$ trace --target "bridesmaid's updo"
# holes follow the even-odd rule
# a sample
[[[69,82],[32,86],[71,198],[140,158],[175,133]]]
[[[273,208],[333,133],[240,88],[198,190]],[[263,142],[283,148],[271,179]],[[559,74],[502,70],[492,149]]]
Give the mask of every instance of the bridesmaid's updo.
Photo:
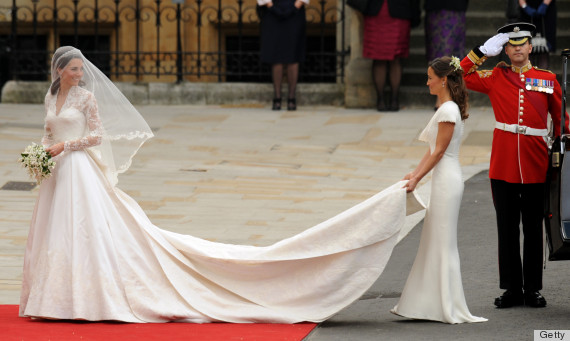
[[[447,80],[446,85],[450,92],[451,98],[458,106],[460,110],[462,121],[468,118],[467,108],[468,106],[468,92],[463,77],[463,70],[459,64],[459,60],[455,57],[444,56],[444,57],[437,58],[430,62],[429,65],[437,76],[441,78],[447,76]]]

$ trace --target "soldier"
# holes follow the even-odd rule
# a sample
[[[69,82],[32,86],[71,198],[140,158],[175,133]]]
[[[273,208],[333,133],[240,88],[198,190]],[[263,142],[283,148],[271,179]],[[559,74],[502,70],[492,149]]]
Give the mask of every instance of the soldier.
[[[489,174],[497,221],[500,288],[507,290],[493,302],[499,309],[525,304],[531,307],[546,307],[546,300],[539,292],[542,288],[544,196],[548,165],[547,120],[549,112],[556,132],[560,132],[561,98],[561,88],[552,72],[533,67],[528,59],[532,49],[531,35],[536,26],[528,23],[513,23],[499,28],[498,34],[487,40],[485,44],[471,51],[461,62],[464,72],[464,78],[468,89],[484,93],[489,96],[494,112],[496,121],[493,140]],[[504,49],[512,64],[501,62],[493,69],[478,71],[478,67],[489,57],[498,55]],[[521,219],[524,238],[522,264],[520,255],[519,226]]]

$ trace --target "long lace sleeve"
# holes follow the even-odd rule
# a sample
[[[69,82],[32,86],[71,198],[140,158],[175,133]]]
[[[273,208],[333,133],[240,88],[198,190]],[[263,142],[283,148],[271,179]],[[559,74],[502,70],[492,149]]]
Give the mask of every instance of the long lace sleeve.
[[[64,151],[76,151],[101,144],[103,132],[103,126],[99,116],[97,104],[93,94],[89,93],[89,95],[82,110],[87,121],[87,125],[89,132],[86,136],[77,140],[65,141],[64,146]]]
[[[51,131],[45,124],[44,126],[44,134],[41,140],[41,144],[45,147],[51,146],[53,143],[53,141]]]
[[[51,146],[53,144],[53,140],[51,131],[47,124],[44,124],[44,135],[43,135],[41,140],[41,144],[45,147]],[[49,95],[49,91],[45,98],[44,102],[45,112],[47,113],[49,109],[49,102],[50,98]]]

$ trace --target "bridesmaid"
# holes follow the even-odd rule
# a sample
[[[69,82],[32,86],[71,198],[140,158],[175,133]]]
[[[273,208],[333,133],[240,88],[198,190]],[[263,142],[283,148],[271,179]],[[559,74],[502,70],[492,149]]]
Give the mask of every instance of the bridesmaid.
[[[464,120],[468,117],[467,110],[468,93],[462,75],[463,71],[458,58],[443,57],[432,60],[427,71],[430,94],[437,96],[441,104],[418,139],[429,143],[429,148],[415,170],[405,176],[407,191],[413,191],[420,180],[433,169],[431,192],[423,227],[417,255],[399,301],[391,312],[408,318],[438,321],[451,324],[469,322],[483,322],[487,319],[474,316],[469,312],[464,295],[461,277],[459,255],[457,245],[457,226],[460,204],[463,192],[463,182],[458,156],[463,130]]]

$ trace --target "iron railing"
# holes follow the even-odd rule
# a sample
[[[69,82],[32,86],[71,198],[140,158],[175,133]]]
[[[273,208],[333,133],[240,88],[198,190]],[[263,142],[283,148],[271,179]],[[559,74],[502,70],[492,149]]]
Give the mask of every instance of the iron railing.
[[[7,41],[4,59],[8,56],[10,79],[47,79],[51,54],[60,45],[72,45],[80,48],[87,57],[113,79],[129,81],[162,81],[179,82],[184,80],[203,81],[244,81],[249,82],[268,81],[270,67],[259,62],[259,22],[255,1],[247,0],[112,0],[13,0],[9,16],[3,19],[0,13],[0,41],[3,33]],[[312,0],[307,9],[307,59],[301,66],[300,81],[323,82],[342,82],[344,77],[344,66],[349,52],[345,39],[345,2],[333,0]]]

